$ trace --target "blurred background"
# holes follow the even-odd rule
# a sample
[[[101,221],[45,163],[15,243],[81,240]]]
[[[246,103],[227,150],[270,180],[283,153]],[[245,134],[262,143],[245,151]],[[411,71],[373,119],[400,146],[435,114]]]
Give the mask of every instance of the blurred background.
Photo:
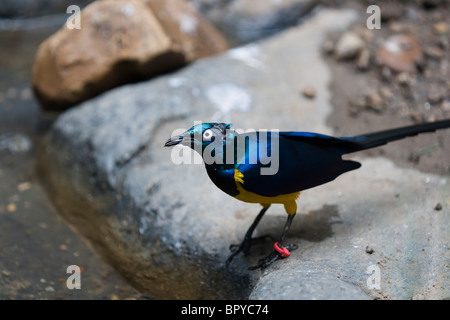
[[[134,299],[149,298],[123,279],[122,275],[102,259],[85,239],[59,215],[52,196],[42,183],[36,164],[39,150],[46,147],[44,137],[61,114],[76,106],[118,86],[144,81],[176,71],[197,60],[223,53],[228,50],[278,36],[291,28],[298,28],[324,10],[333,9],[351,9],[358,13],[357,22],[345,31],[329,32],[321,45],[322,56],[331,71],[332,81],[329,87],[333,110],[326,123],[337,135],[350,135],[400,125],[450,118],[450,61],[449,38],[450,19],[449,2],[442,0],[391,1],[275,0],[268,1],[230,0],[143,1],[150,13],[144,12],[129,25],[113,18],[111,24],[104,25],[101,21],[119,14],[134,15],[132,7],[115,8],[113,0],[94,1],[105,3],[82,16],[80,35],[75,38],[67,38],[69,33],[61,31],[72,13],[65,12],[70,5],[79,6],[82,11],[94,0],[1,0],[0,5],[0,299]],[[384,155],[404,166],[413,166],[422,171],[447,177],[450,173],[450,137],[448,132],[438,132],[437,137],[423,136],[414,147],[404,142],[367,152],[368,156]],[[74,264],[82,266],[84,290],[66,290],[66,267]],[[369,30],[364,22],[370,16],[365,8],[374,4],[382,8],[381,29]],[[297,94],[310,102],[322,95],[313,84],[298,86]],[[112,47],[101,39],[109,39],[117,45]],[[171,82],[174,88],[183,84],[175,79]],[[154,28],[147,39],[146,28]],[[252,62],[251,56],[240,58]],[[181,30],[173,27],[176,21]]]

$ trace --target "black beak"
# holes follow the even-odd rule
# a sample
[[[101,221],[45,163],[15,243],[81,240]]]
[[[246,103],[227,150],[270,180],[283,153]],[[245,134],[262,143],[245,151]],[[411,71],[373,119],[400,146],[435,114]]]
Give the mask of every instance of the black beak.
[[[176,136],[171,138],[166,142],[164,146],[167,147],[173,146],[178,144],[182,142],[183,141],[183,137],[181,134],[180,136]]]

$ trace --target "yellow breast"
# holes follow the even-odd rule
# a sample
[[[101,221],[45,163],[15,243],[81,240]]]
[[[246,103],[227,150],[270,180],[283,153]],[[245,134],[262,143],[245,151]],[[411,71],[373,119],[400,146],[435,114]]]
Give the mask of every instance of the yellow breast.
[[[248,191],[243,188],[244,180],[244,175],[237,169],[235,169],[234,177],[237,189],[239,193],[235,198],[244,202],[253,203],[259,203],[265,207],[271,204],[283,204],[287,213],[290,214],[295,214],[297,209],[296,201],[299,196],[301,192],[296,192],[288,194],[279,195],[274,197],[270,197],[259,195],[255,193]]]

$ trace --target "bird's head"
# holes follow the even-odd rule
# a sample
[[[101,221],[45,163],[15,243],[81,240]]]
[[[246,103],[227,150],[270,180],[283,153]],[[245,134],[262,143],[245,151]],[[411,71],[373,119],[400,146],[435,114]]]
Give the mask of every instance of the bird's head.
[[[225,143],[227,134],[227,129],[230,129],[231,124],[219,123],[202,123],[194,126],[189,129],[182,134],[171,138],[165,143],[165,147],[173,146],[180,144],[191,148],[195,150],[200,150],[196,148],[201,148],[202,151],[209,145],[214,142],[220,141],[218,139],[224,143]]]

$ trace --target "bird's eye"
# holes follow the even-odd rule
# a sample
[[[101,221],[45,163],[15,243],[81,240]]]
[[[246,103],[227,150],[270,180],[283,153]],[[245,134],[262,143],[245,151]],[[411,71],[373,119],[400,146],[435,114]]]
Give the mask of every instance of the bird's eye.
[[[203,140],[206,141],[211,141],[213,136],[214,135],[212,130],[208,129],[203,132]]]

